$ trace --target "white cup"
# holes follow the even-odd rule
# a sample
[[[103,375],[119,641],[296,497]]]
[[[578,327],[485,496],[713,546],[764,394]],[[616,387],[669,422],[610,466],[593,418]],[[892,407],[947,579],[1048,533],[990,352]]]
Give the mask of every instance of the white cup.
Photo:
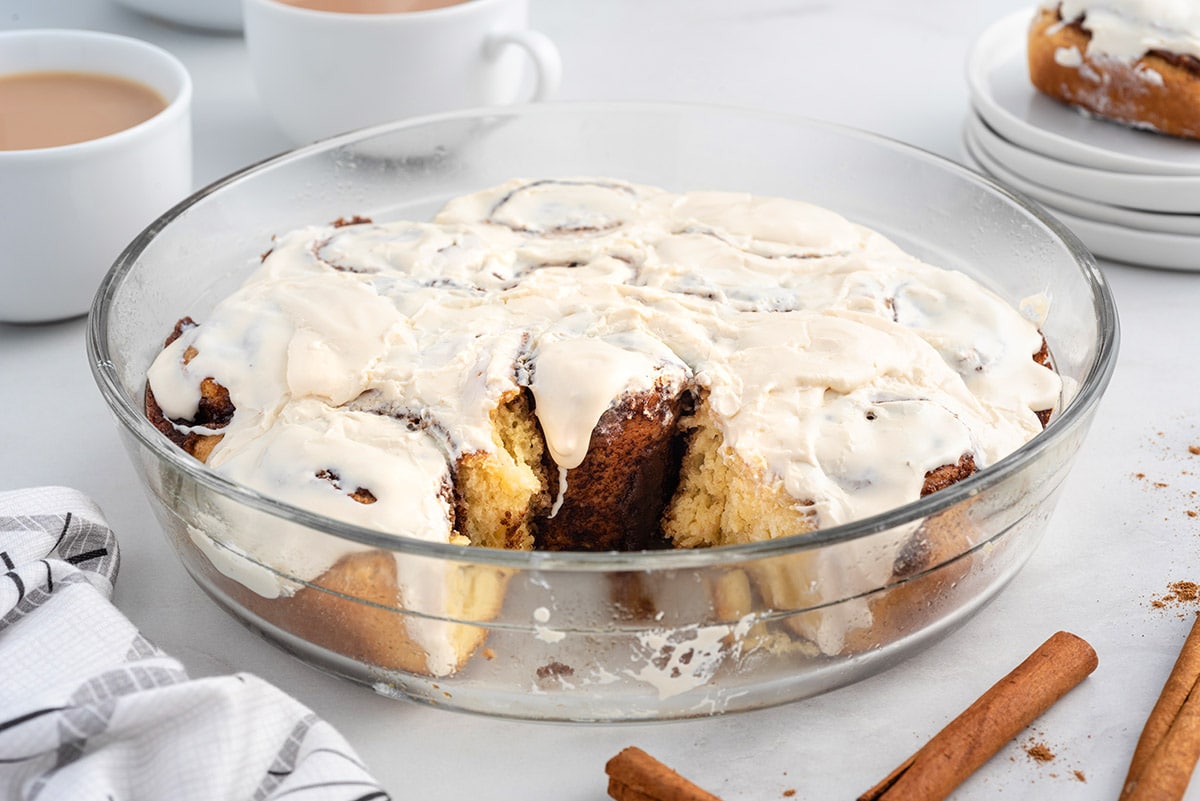
[[[548,99],[557,91],[562,69],[557,47],[545,35],[527,28],[527,0],[472,0],[432,10],[367,14],[312,10],[272,0],[243,0],[244,31],[252,71],[260,99],[282,130],[297,143],[305,143],[343,132],[408,117],[463,108]],[[532,97],[520,97],[526,86],[525,62],[533,65]]]
[[[0,31],[0,75],[46,71],[98,73],[132,80],[156,90],[167,102],[166,108],[144,122],[112,134],[73,144],[25,150],[0,150],[0,242],[4,250],[0,265],[0,322],[32,323],[68,318],[86,313],[102,277],[129,241],[167,209],[190,194],[192,181],[191,125],[190,121],[191,79],[181,63],[162,49],[132,38],[88,31],[60,30]]]

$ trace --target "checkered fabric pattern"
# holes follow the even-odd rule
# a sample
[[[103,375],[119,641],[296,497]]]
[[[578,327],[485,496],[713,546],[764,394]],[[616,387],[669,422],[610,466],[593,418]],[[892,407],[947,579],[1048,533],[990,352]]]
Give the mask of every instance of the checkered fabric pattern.
[[[290,801],[384,801],[389,798],[338,732],[293,698],[249,673],[191,680],[181,664],[148,642],[109,601],[120,562],[117,541],[97,506],[75,490],[51,487],[0,493],[0,625],[0,798],[89,801],[202,801],[286,799]]]

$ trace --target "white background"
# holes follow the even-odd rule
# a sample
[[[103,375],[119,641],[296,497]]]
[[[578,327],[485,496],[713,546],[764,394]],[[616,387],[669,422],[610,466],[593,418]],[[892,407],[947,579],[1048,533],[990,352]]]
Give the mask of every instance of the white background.
[[[161,536],[87,368],[82,320],[30,327],[0,326],[0,490],[56,483],[81,489],[99,503],[119,537],[124,557],[114,601],[155,644],[182,660],[193,676],[248,670],[271,680],[341,729],[393,796],[399,798],[604,799],[604,762],[626,745],[637,744],[724,799],[779,799],[792,788],[796,799],[853,798],[876,782],[1057,629],[1070,630],[1088,639],[1100,654],[1100,669],[960,788],[957,799],[1115,799],[1136,738],[1197,609],[1185,604],[1152,605],[1175,580],[1200,580],[1200,507],[1200,458],[1187,449],[1200,444],[1199,275],[1101,263],[1116,295],[1124,331],[1119,367],[1042,546],[1008,590],[963,629],[896,669],[848,688],[776,709],[684,723],[606,726],[520,723],[459,714],[381,698],[294,661],[220,612],[189,579]],[[697,101],[798,113],[872,130],[955,159],[967,98],[963,66],[971,42],[988,24],[1025,5],[1007,0],[788,2],[781,0],[533,0],[532,23],[556,40],[564,55],[563,99],[633,99]],[[156,22],[102,0],[1,0],[0,28],[77,27],[125,33],[162,45],[180,57],[194,76],[195,184],[200,185],[288,147],[257,102],[241,37],[199,32]],[[1056,758],[1038,764],[1024,750],[1035,741],[1046,744]],[[0,242],[0,270],[24,268],[4,261]],[[1200,780],[1187,797],[1200,800]]]

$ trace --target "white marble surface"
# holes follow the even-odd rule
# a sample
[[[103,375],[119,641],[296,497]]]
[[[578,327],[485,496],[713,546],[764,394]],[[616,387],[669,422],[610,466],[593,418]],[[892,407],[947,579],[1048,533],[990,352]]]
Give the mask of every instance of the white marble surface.
[[[604,761],[627,744],[639,745],[729,801],[782,798],[792,788],[797,799],[853,798],[879,779],[1058,628],[1074,631],[1092,642],[1101,657],[1098,671],[961,787],[957,799],[1115,799],[1137,735],[1196,611],[1189,605],[1152,606],[1174,580],[1200,580],[1200,510],[1200,458],[1187,447],[1200,444],[1199,275],[1104,264],[1123,318],[1123,344],[1116,374],[1042,546],[1010,587],[966,627],[904,665],[857,685],[781,708],[709,720],[667,724],[604,726],[530,724],[474,717],[381,698],[293,661],[219,611],[185,575],[159,532],[87,368],[82,320],[32,327],[0,326],[0,489],[47,484],[69,485],[90,494],[103,508],[122,542],[124,559],[115,600],[152,641],[184,662],[194,676],[245,670],[269,678],[340,728],[395,798],[604,799]],[[533,23],[557,40],[565,56],[561,98],[682,100],[790,111],[862,127],[956,158],[967,97],[962,68],[970,42],[987,24],[1024,4],[1012,1],[903,3],[875,0],[788,2],[782,0],[533,0]],[[190,31],[150,20],[103,0],[2,0],[0,28],[79,27],[126,33],[160,44],[178,55],[193,73],[196,182],[198,186],[289,146],[258,105],[241,38]],[[1038,764],[1023,749],[1033,741],[1046,743],[1056,758]],[[1200,799],[1200,781],[1187,798]]]

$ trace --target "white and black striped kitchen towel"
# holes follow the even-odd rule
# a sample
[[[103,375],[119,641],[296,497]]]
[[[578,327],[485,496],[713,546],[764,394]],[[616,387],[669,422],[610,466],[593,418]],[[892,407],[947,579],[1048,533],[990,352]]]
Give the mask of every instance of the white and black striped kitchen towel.
[[[256,676],[245,674],[190,680],[181,664],[149,643],[109,601],[119,562],[116,540],[97,507],[82,494],[62,487],[0,493],[0,618],[0,799],[92,801],[205,801],[282,799],[289,801],[383,801],[388,798],[340,734],[297,701]]]

